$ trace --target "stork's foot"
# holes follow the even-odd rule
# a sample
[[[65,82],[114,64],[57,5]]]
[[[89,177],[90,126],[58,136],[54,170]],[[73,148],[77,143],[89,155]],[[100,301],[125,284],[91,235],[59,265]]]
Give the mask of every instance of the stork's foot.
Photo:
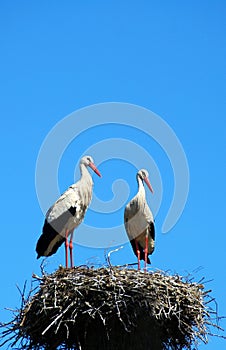
[[[75,267],[74,266],[73,255],[73,231],[71,234],[69,245],[70,254],[70,258],[71,268]]]
[[[68,229],[65,234],[65,264],[67,269],[68,267],[68,250],[69,246],[68,239],[68,233],[69,235]]]
[[[137,252],[138,262],[138,272],[140,269],[140,251]]]
[[[140,250],[138,244],[138,243],[135,238],[136,252],[137,252],[138,264],[138,272],[140,269]]]
[[[145,241],[145,247],[144,251],[145,259],[144,270],[147,271],[147,265],[148,261],[150,261],[148,257],[148,237],[146,234]]]

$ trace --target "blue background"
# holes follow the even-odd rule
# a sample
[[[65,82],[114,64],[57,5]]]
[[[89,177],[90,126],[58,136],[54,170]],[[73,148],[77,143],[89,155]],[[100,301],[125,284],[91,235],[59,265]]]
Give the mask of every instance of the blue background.
[[[153,144],[153,156],[164,179],[168,177],[169,187],[164,191],[163,205],[156,219],[157,240],[155,253],[152,258],[152,267],[186,275],[191,273],[197,281],[203,276],[209,281],[205,288],[213,290],[212,295],[217,299],[219,315],[226,315],[226,305],[224,293],[226,279],[225,238],[225,122],[226,106],[225,102],[226,54],[226,1],[123,1],[19,1],[2,0],[0,4],[0,31],[1,53],[0,57],[1,167],[1,237],[0,253],[1,265],[1,288],[0,307],[1,321],[9,320],[10,313],[3,308],[8,307],[14,308],[20,305],[20,297],[15,285],[22,287],[25,280],[30,281],[33,272],[40,274],[40,261],[36,261],[35,244],[40,234],[44,218],[37,199],[35,185],[35,166],[40,147],[48,132],[63,118],[73,111],[92,104],[112,101],[132,103],[146,107],[161,116],[172,128],[183,145],[189,164],[191,179],[189,197],[183,214],[175,227],[166,235],[159,233],[172,196],[172,174],[168,171],[169,165],[160,148]],[[116,128],[102,130],[97,128],[95,136],[83,137],[76,147],[71,144],[62,159],[59,171],[59,185],[62,193],[74,180],[75,165],[84,148],[103,138],[103,132],[113,138],[125,133]],[[128,165],[121,171],[120,161],[114,160],[101,165],[100,169],[103,174],[101,181],[95,176],[95,193],[103,200],[111,200],[112,192],[106,189],[119,176],[126,179],[131,189],[130,197],[136,193],[136,184],[133,169]],[[104,250],[76,246],[74,254],[76,265],[89,262],[99,264],[105,263]],[[122,250],[112,255],[112,264],[122,264],[136,261],[128,242]],[[87,213],[87,223],[99,219],[106,226],[112,223],[122,224],[122,211],[110,218]],[[46,262],[48,271],[54,271],[60,264],[64,264],[64,249],[62,248]],[[220,350],[225,348],[225,340],[210,337],[208,345],[200,344],[200,350]],[[147,141],[144,134],[129,132],[129,138],[145,147]],[[223,318],[220,325],[226,329],[226,323]],[[148,192],[148,199],[151,206],[152,197]]]

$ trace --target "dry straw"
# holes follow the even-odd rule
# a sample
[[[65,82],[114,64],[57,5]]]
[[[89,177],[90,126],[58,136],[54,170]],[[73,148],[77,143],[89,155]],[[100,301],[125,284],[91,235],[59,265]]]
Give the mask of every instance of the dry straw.
[[[211,320],[217,317],[216,312],[209,306],[215,302],[209,296],[209,291],[205,291],[203,285],[181,277],[177,275],[170,275],[160,271],[154,272],[146,272],[124,267],[114,267],[110,266],[96,269],[85,266],[81,266],[70,269],[61,268],[49,275],[43,272],[41,277],[33,275],[33,288],[25,299],[25,291],[22,291],[22,304],[20,308],[14,311],[13,319],[9,322],[1,325],[2,329],[1,336],[2,344],[8,343],[10,348],[39,350],[44,349],[116,350],[127,350],[194,349],[200,340],[206,344],[210,326],[221,328]],[[35,282],[38,283],[34,289]]]

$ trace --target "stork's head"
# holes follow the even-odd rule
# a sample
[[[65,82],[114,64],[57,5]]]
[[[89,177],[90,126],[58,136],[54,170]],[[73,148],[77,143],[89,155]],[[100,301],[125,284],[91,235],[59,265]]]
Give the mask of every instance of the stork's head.
[[[85,156],[81,158],[80,163],[80,164],[84,164],[87,168],[88,165],[100,178],[101,176],[101,175],[99,171],[95,165],[94,162],[93,158],[90,156]]]
[[[146,169],[142,169],[138,171],[137,176],[143,181],[144,181],[152,193],[153,193],[153,189],[148,178],[149,176],[149,174],[147,170]]]

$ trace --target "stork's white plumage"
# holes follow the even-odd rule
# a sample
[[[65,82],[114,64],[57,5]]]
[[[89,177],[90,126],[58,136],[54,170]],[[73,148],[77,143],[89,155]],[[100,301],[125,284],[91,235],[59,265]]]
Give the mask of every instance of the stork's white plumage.
[[[43,228],[42,234],[39,239],[36,246],[37,258],[44,256],[50,256],[55,253],[60,246],[65,242],[66,264],[68,268],[68,246],[70,251],[71,268],[73,265],[73,256],[72,252],[73,248],[73,231],[83,220],[88,207],[91,201],[92,197],[93,183],[92,178],[87,168],[89,166],[97,175],[101,177],[101,174],[94,164],[92,157],[86,156],[80,160],[80,167],[81,177],[78,182],[70,186],[50,208],[47,212]],[[68,238],[70,235],[70,241],[68,244]]]
[[[153,215],[146,201],[144,185],[143,182],[146,183],[151,192],[153,192],[151,185],[148,178],[149,175],[146,169],[142,169],[138,171],[136,176],[138,184],[138,192],[134,198],[127,204],[124,213],[124,220],[125,228],[134,252],[138,259],[138,269],[140,269],[140,260],[145,260],[145,265],[150,262],[148,255],[152,254],[154,250],[155,236],[155,232]]]

